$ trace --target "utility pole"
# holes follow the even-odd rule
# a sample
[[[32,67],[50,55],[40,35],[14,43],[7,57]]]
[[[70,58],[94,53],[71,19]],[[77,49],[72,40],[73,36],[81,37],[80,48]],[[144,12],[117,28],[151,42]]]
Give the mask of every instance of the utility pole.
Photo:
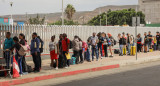
[[[64,4],[63,0],[62,1],[62,25],[64,25],[64,9],[63,4]]]
[[[136,44],[136,60],[138,60],[137,51],[137,5],[136,7],[136,21],[135,32]]]
[[[99,8],[99,12],[100,20],[100,27],[101,25],[101,8]]]

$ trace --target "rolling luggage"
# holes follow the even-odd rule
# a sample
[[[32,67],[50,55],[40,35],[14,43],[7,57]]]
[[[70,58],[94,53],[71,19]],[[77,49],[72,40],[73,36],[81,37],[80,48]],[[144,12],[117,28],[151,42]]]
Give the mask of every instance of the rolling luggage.
[[[135,55],[136,53],[136,46],[131,46],[131,49],[130,53],[131,55]]]
[[[71,65],[75,65],[76,63],[76,57],[73,57],[72,55],[70,62]]]
[[[126,48],[123,48],[123,55],[126,55],[127,51],[126,53]]]
[[[151,48],[150,47],[149,52],[153,52],[153,48]]]

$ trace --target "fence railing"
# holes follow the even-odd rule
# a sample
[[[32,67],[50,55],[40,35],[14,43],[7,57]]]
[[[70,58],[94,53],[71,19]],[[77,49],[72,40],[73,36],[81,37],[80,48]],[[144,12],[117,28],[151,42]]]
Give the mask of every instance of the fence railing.
[[[98,26],[58,26],[42,25],[29,25],[17,26],[13,26],[13,28],[12,30],[12,26],[0,25],[0,46],[1,44],[0,49],[2,49],[4,40],[5,38],[5,33],[9,31],[10,32],[12,33],[12,37],[14,36],[18,36],[18,34],[23,33],[24,33],[28,42],[29,45],[30,43],[32,38],[32,34],[33,32],[37,32],[37,34],[41,37],[44,42],[44,53],[49,53],[49,49],[48,45],[50,41],[50,37],[53,35],[56,35],[56,38],[57,42],[59,38],[59,34],[65,33],[69,36],[67,37],[72,40],[75,35],[79,36],[82,40],[86,41],[88,37],[92,35],[93,32],[97,32],[96,33],[100,32],[111,33],[113,37],[117,40],[117,37],[118,33],[123,33],[121,32],[129,33],[135,36],[135,28],[133,27],[114,27]],[[158,27],[138,27],[138,28],[137,32],[141,34],[143,38],[144,31],[145,32],[151,31],[152,33],[152,35],[156,35],[156,32],[159,31],[160,31],[160,28]]]

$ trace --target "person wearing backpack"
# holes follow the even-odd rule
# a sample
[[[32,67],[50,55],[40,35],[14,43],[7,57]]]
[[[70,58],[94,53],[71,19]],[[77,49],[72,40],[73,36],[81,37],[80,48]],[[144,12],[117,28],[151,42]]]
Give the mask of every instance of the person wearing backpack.
[[[63,56],[63,57],[65,61],[65,68],[68,68],[70,65],[69,59],[68,61],[66,55],[67,54],[69,53],[70,41],[67,37],[67,34],[64,33],[63,35],[62,42],[62,50],[63,54],[62,52]]]
[[[41,55],[43,52],[43,47],[44,43],[40,37],[41,36],[37,36],[37,37],[40,41],[39,50],[40,48],[40,58],[39,56],[40,62],[40,68],[41,70],[42,58],[41,60]]]
[[[84,61],[83,56],[83,40],[82,42],[81,38],[78,37],[79,41],[79,48],[80,50],[79,51],[80,63],[83,63],[83,59]]]
[[[30,48],[31,50],[31,54],[33,58],[34,66],[34,71],[35,73],[40,72],[40,48],[39,50],[40,41],[37,37],[37,33],[33,33],[32,36],[31,44]]]
[[[17,52],[21,50],[19,49],[22,48],[22,47],[19,42],[19,40],[17,36],[13,37],[13,40],[15,44],[8,50],[13,51],[15,49],[16,50],[15,57],[16,60],[18,64],[20,72],[18,73],[22,76],[23,73],[22,68],[22,59],[24,56],[23,54],[23,56],[19,54],[21,53]]]
[[[22,69],[23,73],[28,72],[27,64],[25,58],[25,56],[23,56],[22,59]],[[22,33],[20,33],[19,36],[20,42],[19,43],[24,46],[26,45],[27,41],[25,39],[25,35]]]

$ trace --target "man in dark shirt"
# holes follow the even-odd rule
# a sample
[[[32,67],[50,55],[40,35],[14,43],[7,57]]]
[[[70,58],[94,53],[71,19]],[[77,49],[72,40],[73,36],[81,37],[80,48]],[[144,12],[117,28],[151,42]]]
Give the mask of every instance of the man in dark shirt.
[[[101,37],[101,33],[99,33],[98,36],[99,41],[98,44],[98,52],[100,49],[101,57],[102,58],[103,57],[102,50],[102,44],[104,40],[102,36]]]
[[[30,50],[31,48],[31,52],[33,59],[33,61],[35,66],[34,71],[35,73],[40,72],[40,51],[39,47],[40,41],[37,37],[37,33],[33,33],[32,36],[33,39],[31,40],[31,44],[30,48],[31,46]]]
[[[158,50],[159,41],[160,37],[159,32],[156,32],[156,36],[157,44],[157,48],[156,49]]]
[[[152,45],[152,40],[153,36],[151,35],[151,31],[149,31],[147,36],[149,40],[148,45],[148,49],[152,48],[151,43]]]

